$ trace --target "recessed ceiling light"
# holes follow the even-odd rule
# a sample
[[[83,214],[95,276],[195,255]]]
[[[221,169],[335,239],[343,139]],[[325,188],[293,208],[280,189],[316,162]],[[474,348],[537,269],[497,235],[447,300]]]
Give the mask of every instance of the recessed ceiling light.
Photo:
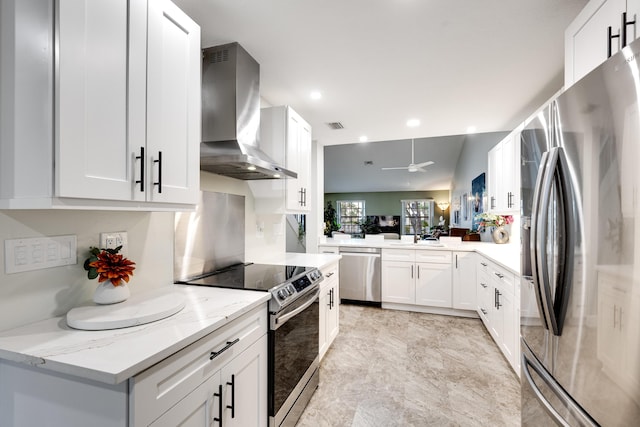
[[[275,178],[280,178],[280,174],[276,173],[272,176]]]
[[[314,91],[310,93],[310,95],[311,99],[316,100],[318,100],[322,98],[322,96],[321,92],[317,91]]]
[[[420,125],[420,120],[416,119],[409,119],[406,124],[409,127],[416,127]]]
[[[366,142],[368,141],[368,137],[365,135],[361,136],[359,138],[360,143],[361,142]]]
[[[469,126],[467,129],[467,134],[472,134],[476,132],[477,131],[477,127],[475,126]]]

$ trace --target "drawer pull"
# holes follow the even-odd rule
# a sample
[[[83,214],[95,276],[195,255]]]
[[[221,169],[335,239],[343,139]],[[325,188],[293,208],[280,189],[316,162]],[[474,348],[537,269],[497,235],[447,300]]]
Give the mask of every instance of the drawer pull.
[[[227,341],[226,346],[224,347],[220,350],[216,352],[217,351],[212,351],[210,356],[210,360],[214,360],[213,359],[221,354],[240,341],[240,338],[236,338],[235,340],[231,341]]]
[[[504,275],[496,272],[493,273],[499,278],[502,279],[504,278]]]
[[[487,267],[489,265],[483,262],[480,263],[483,267]]]
[[[332,277],[330,276],[334,275],[334,272],[331,272],[327,274],[326,277],[327,278]]]
[[[487,311],[485,309],[481,308],[481,312],[485,315],[487,315]]]
[[[484,288],[486,289],[488,285],[484,283],[481,282],[480,285]]]

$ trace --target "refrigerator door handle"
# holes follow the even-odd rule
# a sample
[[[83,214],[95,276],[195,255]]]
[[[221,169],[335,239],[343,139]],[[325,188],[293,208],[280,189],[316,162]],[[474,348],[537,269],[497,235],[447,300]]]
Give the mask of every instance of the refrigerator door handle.
[[[545,318],[546,326],[557,336],[561,336],[568,303],[568,299],[572,281],[575,244],[575,232],[572,224],[575,220],[573,214],[573,197],[569,175],[569,170],[564,149],[560,147],[555,147],[550,149],[546,157],[546,163],[537,183],[541,186],[536,188],[536,194],[539,198],[535,199],[534,224],[532,250],[532,271],[534,278],[538,300]],[[554,183],[557,190],[556,195],[557,216],[554,221],[560,225],[557,231],[559,250],[557,282],[555,295],[552,295],[547,254],[545,245],[548,233],[547,214],[551,205]],[[534,256],[537,263],[533,264]]]
[[[539,239],[540,232],[539,231],[541,219],[541,211],[540,204],[544,193],[543,184],[549,171],[548,165],[549,161],[549,152],[544,152],[542,155],[535,185],[532,206],[529,253],[531,266],[531,274],[538,307],[539,315],[545,329],[549,329],[551,324],[545,309],[546,305],[543,302],[543,292],[540,286],[543,274],[542,267],[542,263],[539,259],[540,246],[543,241]]]
[[[598,423],[573,399],[541,364],[532,352],[524,340],[522,340],[522,347],[521,364],[524,377],[527,382],[523,382],[530,387],[539,402],[558,425],[566,427],[571,427],[567,420],[565,420],[545,397],[533,379],[531,373],[531,369],[539,376],[558,399],[565,408],[577,419],[581,426],[590,427],[599,427]]]

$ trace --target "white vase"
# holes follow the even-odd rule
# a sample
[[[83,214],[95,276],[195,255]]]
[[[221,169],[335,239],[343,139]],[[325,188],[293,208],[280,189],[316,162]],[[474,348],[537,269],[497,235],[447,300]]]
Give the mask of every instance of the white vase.
[[[492,236],[492,232],[491,228],[487,227],[485,227],[480,233],[480,240],[483,242],[492,242],[493,240]]]
[[[505,227],[503,226],[498,226],[492,231],[492,235],[493,241],[497,244],[504,244],[508,242],[509,240],[509,234]]]
[[[110,280],[100,283],[94,292],[93,301],[98,304],[115,304],[124,301],[130,297],[130,291],[127,285],[124,281],[119,286],[114,286]]]

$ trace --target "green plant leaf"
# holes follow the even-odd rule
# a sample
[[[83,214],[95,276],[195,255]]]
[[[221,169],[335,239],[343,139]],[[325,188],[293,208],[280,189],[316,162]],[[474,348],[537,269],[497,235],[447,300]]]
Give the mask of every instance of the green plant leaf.
[[[94,279],[98,277],[98,273],[96,268],[92,267],[88,269],[88,272],[87,277],[90,279]]]

